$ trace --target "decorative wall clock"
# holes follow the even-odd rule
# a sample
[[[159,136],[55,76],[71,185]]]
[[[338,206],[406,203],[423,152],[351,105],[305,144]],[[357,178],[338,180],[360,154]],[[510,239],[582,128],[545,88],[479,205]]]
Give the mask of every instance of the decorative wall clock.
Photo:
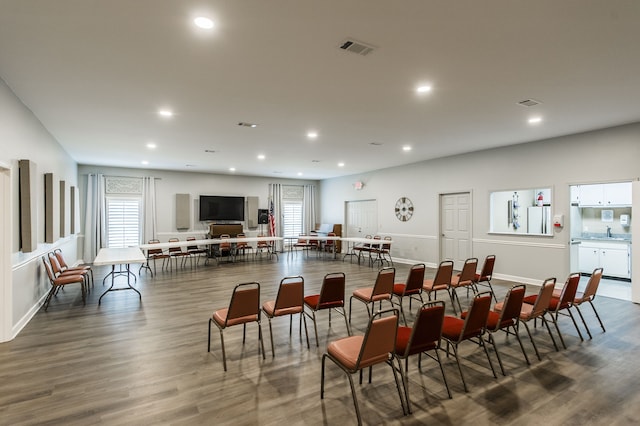
[[[409,198],[405,197],[400,197],[397,201],[395,205],[395,213],[398,220],[403,221],[408,221],[412,217],[414,210],[413,204]]]

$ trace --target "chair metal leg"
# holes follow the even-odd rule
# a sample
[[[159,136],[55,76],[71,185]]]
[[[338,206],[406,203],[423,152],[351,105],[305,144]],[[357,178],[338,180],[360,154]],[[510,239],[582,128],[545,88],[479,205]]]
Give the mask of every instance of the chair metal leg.
[[[271,320],[271,317],[267,315],[269,323],[270,338],[271,342],[272,356],[274,359],[275,355],[274,345],[273,336]]]
[[[403,412],[403,415],[408,415],[407,410],[410,414],[411,411],[407,404],[409,404],[408,399],[408,394],[406,393],[405,380],[401,365],[399,361],[394,354],[392,357],[388,362],[388,363],[391,368],[393,372]],[[393,364],[394,360],[398,362],[398,368],[400,372],[402,383],[402,388],[398,379],[398,372]],[[405,393],[405,399],[403,399],[403,390]],[[407,408],[405,408],[405,400],[406,398]]]
[[[504,376],[506,376],[505,370],[503,366],[499,352],[492,332],[489,332],[489,341],[492,345],[496,354],[497,360],[498,358],[500,368],[503,375]]]
[[[494,378],[497,378],[497,376],[491,360],[489,354],[488,350],[484,342],[483,336],[479,336],[479,340],[480,344],[483,348],[485,353],[491,369],[493,374]]]
[[[560,313],[556,312],[555,318],[552,312],[550,315],[551,319],[554,324],[556,330],[558,334],[563,347],[565,349],[567,348],[562,335],[560,331],[558,323],[558,318],[559,314]]]
[[[222,349],[223,365],[225,373],[227,371],[226,358],[226,354],[224,342],[223,331],[224,330],[220,329],[221,347]]]
[[[263,335],[261,327],[261,322],[259,321],[257,321],[258,325],[258,335],[260,343],[260,346],[262,351],[262,355],[263,359],[266,359],[266,356],[264,346],[264,342]]]
[[[580,317],[589,337],[589,339],[592,339],[592,335],[591,335],[589,327],[588,327],[584,318],[578,305],[574,305],[576,306],[576,309]]]
[[[444,369],[442,363],[442,361],[440,357],[438,352],[439,348],[435,348],[436,357],[437,361],[442,374],[443,379],[449,398],[452,399],[452,395],[449,388]]]
[[[527,322],[524,322],[525,328],[528,334],[533,347],[534,347],[535,352],[539,360],[540,361],[541,361],[541,357],[536,346],[533,338],[530,332]]]
[[[460,362],[458,355],[458,351],[457,344],[453,343],[452,342],[453,351],[462,381],[465,392],[469,392],[465,381]]]
[[[556,351],[559,351],[559,349],[554,338],[547,320],[545,319],[544,315],[540,317],[542,321],[546,327],[550,336]],[[553,320],[553,316],[551,319]],[[556,326],[557,328],[557,323]]]
[[[512,326],[514,329],[514,333],[517,339],[520,346],[522,352],[526,361],[527,365],[530,365],[530,362],[526,353],[523,345],[519,335],[519,323],[518,321],[517,325]],[[508,332],[508,327],[507,330]]]
[[[584,341],[584,339],[581,332],[578,327],[578,325],[571,311],[571,308],[568,308],[567,310],[570,317],[574,325],[581,340],[582,341]]]
[[[592,308],[596,317],[598,320],[603,331],[604,332],[606,332],[605,328],[602,321],[601,321],[600,317],[597,312],[594,305],[593,304],[591,300],[588,301]]]

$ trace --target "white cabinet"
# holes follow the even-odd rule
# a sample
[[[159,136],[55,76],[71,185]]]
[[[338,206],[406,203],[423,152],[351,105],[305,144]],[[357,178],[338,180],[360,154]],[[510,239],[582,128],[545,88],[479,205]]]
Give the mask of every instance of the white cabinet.
[[[602,267],[604,271],[604,275],[623,278],[630,278],[630,266],[629,245],[625,243],[584,242],[580,244],[578,251],[580,272],[591,273],[595,268]]]
[[[631,206],[631,182],[623,182],[621,183],[584,185],[580,185],[579,190],[579,206],[598,206],[602,207],[617,206]]]

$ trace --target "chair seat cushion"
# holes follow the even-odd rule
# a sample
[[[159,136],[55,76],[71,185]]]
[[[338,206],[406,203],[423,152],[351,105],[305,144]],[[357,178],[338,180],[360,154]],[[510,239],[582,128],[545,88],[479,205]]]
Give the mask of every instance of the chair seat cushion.
[[[531,319],[532,318],[533,310],[533,305],[531,304],[523,303],[521,310],[520,317],[521,320],[526,321]]]
[[[496,330],[497,326],[500,319],[500,312],[490,311],[488,315],[486,327],[490,330]],[[513,324],[513,320],[510,319],[503,321],[501,327],[509,326]],[[461,313],[461,319],[465,319],[469,311],[465,311]]]
[[[469,280],[463,281],[460,280],[460,276],[454,276],[456,277],[452,277],[451,283],[451,287],[460,287],[469,286],[473,284],[473,281]]]
[[[353,296],[360,300],[364,302],[371,302],[383,300],[387,300],[390,298],[390,294],[386,293],[377,295],[372,297],[373,289],[374,288],[371,287],[367,288],[360,288],[353,291]]]
[[[408,327],[401,326],[397,328],[396,344],[395,348],[396,354],[400,357],[404,357],[415,354],[435,349],[437,346],[438,341],[432,342],[427,342],[419,346],[415,346],[411,348],[407,354],[407,348],[409,344],[409,339],[411,338],[412,328]]]
[[[554,291],[554,295],[551,300],[549,304],[549,310],[552,311],[556,310],[558,306],[559,301],[559,297],[556,297]],[[534,305],[537,299],[537,295],[532,295],[524,298],[523,303],[524,304]]]
[[[268,301],[263,304],[263,310],[267,315],[271,317],[278,316],[289,315],[298,313],[302,312],[302,306],[297,306],[289,307],[285,308],[275,309],[275,301],[271,300],[273,301]]]
[[[231,326],[255,321],[259,320],[257,314],[254,314],[245,316],[231,319],[227,322],[226,326]],[[228,312],[228,308],[224,308],[219,310],[214,313],[212,317],[215,322],[221,327],[225,327],[225,322],[227,318]]]
[[[434,291],[447,290],[448,285],[444,284],[434,285],[434,281],[430,279],[426,280],[424,280],[423,285],[423,290],[430,292],[430,291]]]
[[[365,336],[360,335],[358,336],[353,336],[337,340],[330,343],[327,348],[328,353],[341,364],[349,370],[354,370],[361,348]]]
[[[464,320],[456,317],[445,315],[443,325],[442,332],[442,336],[449,340],[453,341],[457,341],[459,338],[462,330],[464,326]]]
[[[341,301],[336,301],[326,302],[320,305],[320,297],[319,293],[314,295],[311,295],[304,297],[304,303],[310,308],[314,310],[329,309],[329,308],[344,307],[344,301],[340,300]]]

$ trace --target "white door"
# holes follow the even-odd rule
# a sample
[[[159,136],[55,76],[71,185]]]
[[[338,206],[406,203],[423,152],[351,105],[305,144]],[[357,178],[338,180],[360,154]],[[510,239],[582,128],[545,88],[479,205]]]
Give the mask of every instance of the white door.
[[[440,215],[441,219],[440,224],[441,230],[440,249],[440,260],[453,260],[455,269],[461,269],[464,262],[467,258],[471,257],[472,250],[471,245],[471,198],[470,193],[457,193],[453,194],[442,194],[440,197]]]
[[[361,201],[350,201],[346,202],[346,224],[345,228],[347,237],[364,237],[367,235],[375,235],[378,227],[377,220],[377,200],[365,200]]]

